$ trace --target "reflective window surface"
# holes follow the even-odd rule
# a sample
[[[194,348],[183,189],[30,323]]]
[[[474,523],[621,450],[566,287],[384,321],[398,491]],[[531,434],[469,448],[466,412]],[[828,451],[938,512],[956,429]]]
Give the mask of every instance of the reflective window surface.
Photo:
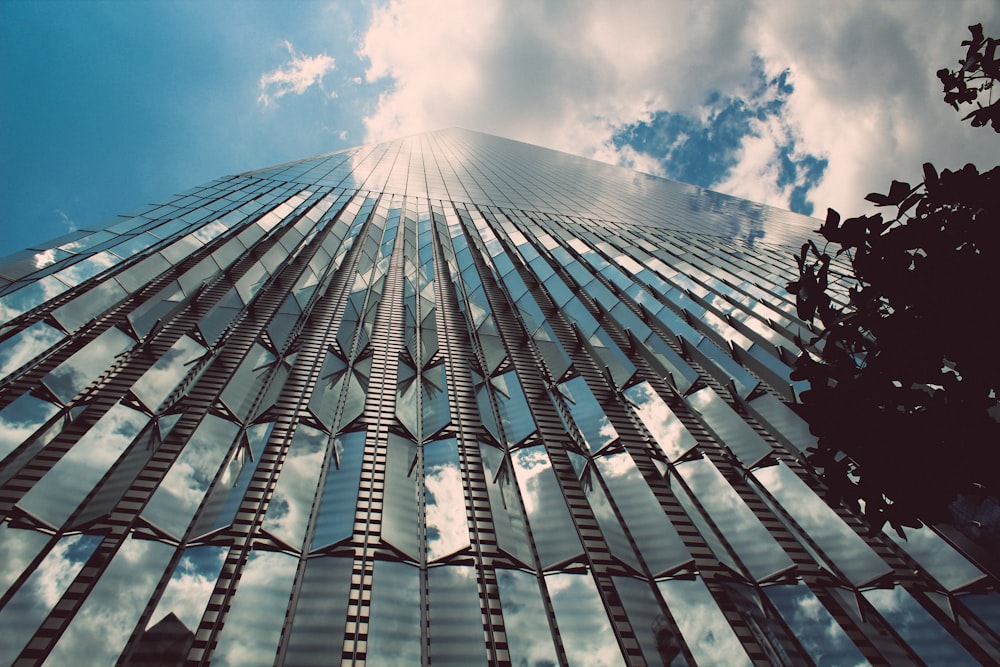
[[[976,541],[990,526],[966,523],[881,530],[830,497],[803,457],[816,442],[794,404],[804,386],[789,381],[795,336],[810,336],[784,286],[797,272],[792,256],[818,221],[667,180],[465,130],[451,129],[343,151],[223,178],[0,262],[0,664],[94,664],[369,665],[594,665],[903,664],[917,656],[927,664],[1000,664],[1000,608],[996,565]]]

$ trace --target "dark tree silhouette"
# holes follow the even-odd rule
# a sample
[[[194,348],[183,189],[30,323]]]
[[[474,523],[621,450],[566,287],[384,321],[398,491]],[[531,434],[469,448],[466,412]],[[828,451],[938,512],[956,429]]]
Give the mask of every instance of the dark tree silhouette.
[[[960,493],[996,494],[1000,488],[1000,306],[998,273],[1000,266],[1000,166],[981,174],[973,165],[939,174],[931,164],[924,164],[924,181],[916,186],[894,180],[886,194],[870,193],[865,199],[892,211],[891,218],[880,214],[843,219],[831,208],[819,232],[827,242],[823,250],[810,241],[796,257],[800,276],[787,287],[796,297],[799,318],[818,323],[818,336],[798,342],[802,351],[792,378],[809,380],[810,389],[802,393],[800,407],[819,443],[809,460],[822,471],[834,497],[856,507],[863,499],[865,514],[876,531],[888,521],[898,527],[946,519],[948,504]],[[991,84],[1000,76],[994,56],[997,40],[982,38],[982,26],[972,26],[973,39],[960,72],[939,71],[947,93],[950,85],[961,92],[945,101],[953,104],[975,101],[966,85],[977,71]],[[996,103],[970,113],[974,127],[990,122],[1000,132]]]
[[[980,127],[990,123],[995,132],[1000,133],[1000,98],[993,100],[994,84],[1000,77],[1000,61],[997,57],[997,50],[1000,40],[990,37],[984,37],[982,24],[968,26],[972,36],[970,40],[963,41],[961,45],[968,47],[965,58],[959,61],[960,68],[956,70],[942,69],[936,72],[944,87],[944,101],[954,107],[956,111],[960,109],[959,105],[976,104],[977,108],[962,119],[970,119],[973,127]],[[985,95],[987,103],[984,107],[981,98]]]

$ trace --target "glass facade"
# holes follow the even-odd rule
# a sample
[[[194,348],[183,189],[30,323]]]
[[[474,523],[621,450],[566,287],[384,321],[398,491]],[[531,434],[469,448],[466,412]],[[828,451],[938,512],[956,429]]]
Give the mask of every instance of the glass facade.
[[[814,440],[792,406],[803,387],[789,378],[798,336],[811,334],[783,287],[796,272],[792,252],[818,221],[709,191],[474,132],[448,129],[228,177],[2,260],[0,276],[0,663],[162,665],[719,665],[994,664],[1000,661],[1000,604],[995,575],[932,526],[880,534],[835,501],[802,459]]]

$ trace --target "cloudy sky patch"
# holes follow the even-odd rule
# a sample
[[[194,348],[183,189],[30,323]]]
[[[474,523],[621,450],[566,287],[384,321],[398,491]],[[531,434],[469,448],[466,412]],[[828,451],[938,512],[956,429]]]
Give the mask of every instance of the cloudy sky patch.
[[[987,34],[1000,34],[1000,5],[991,0],[919,1],[876,4],[846,0],[817,7],[794,0],[736,3],[723,0],[657,2],[484,0],[388,0],[372,2],[253,3],[241,6],[238,22],[229,3],[0,3],[0,57],[14,65],[0,69],[0,150],[6,159],[0,194],[6,204],[0,238],[9,251],[90,226],[211,179],[361,144],[457,125],[623,165],[821,217],[829,205],[847,215],[865,212],[864,194],[887,187],[892,179],[919,181],[923,161],[954,169],[970,161],[985,169],[996,163],[995,146],[943,103],[935,71],[960,59],[968,24],[983,22]]]
[[[323,76],[335,68],[335,60],[324,52],[313,56],[309,56],[298,52],[288,40],[284,40],[283,44],[288,53],[290,60],[284,65],[261,75],[259,85],[258,103],[265,107],[270,106],[282,97],[290,93],[301,95],[314,85],[323,92]]]

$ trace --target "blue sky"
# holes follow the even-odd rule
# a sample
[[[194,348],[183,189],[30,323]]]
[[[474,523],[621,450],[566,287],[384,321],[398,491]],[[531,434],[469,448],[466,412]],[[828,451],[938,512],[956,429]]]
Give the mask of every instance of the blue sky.
[[[1,255],[104,220],[213,178],[364,143],[455,124],[628,166],[818,216],[831,205],[846,213],[861,211],[863,195],[898,178],[919,179],[920,163],[995,165],[996,145],[942,104],[933,71],[958,59],[968,23],[984,21],[988,34],[1000,34],[1000,6],[989,0],[881,3],[829,2],[821,13],[806,2],[635,2],[396,0],[381,2],[29,2],[7,0],[0,4],[0,193],[5,206],[0,221]]]

